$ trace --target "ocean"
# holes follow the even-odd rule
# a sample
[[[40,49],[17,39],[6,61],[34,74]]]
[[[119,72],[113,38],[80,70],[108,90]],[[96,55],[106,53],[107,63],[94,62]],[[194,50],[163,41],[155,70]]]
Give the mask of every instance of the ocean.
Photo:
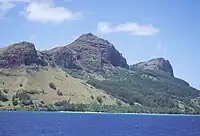
[[[73,113],[51,112],[0,112],[0,136],[200,136],[200,116],[168,115],[157,115],[135,114],[117,114],[79,113]]]

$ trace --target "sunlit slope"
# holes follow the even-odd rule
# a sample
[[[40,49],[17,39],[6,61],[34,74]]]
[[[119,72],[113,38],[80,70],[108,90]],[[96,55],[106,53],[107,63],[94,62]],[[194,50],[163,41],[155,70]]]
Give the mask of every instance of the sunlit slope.
[[[76,79],[72,77],[68,74],[62,70],[58,68],[41,68],[38,70],[14,69],[1,69],[0,76],[0,86],[1,90],[7,89],[9,93],[5,94],[5,95],[11,100],[13,94],[17,92],[19,90],[26,90],[32,92],[31,97],[33,101],[42,101],[46,104],[52,104],[58,100],[71,100],[71,102],[78,103],[86,103],[84,104],[93,103],[99,103],[96,99],[97,96],[102,98],[102,103],[104,104],[113,105],[111,104],[116,104],[116,99],[112,98],[101,90],[96,89],[93,87],[87,84],[82,80]],[[50,83],[54,84],[55,88],[53,90],[49,85]],[[10,102],[6,102],[7,104]]]

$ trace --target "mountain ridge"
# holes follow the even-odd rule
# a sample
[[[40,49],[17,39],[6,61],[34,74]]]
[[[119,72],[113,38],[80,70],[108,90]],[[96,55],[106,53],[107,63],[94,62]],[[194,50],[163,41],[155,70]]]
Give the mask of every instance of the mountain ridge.
[[[157,58],[142,62],[137,63],[132,65],[128,65],[126,58],[117,50],[113,44],[106,40],[98,37],[91,33],[87,33],[82,35],[71,43],[64,46],[56,47],[49,50],[41,51],[37,50],[34,44],[24,41],[13,44],[0,50],[0,101],[5,100],[9,101],[2,103],[6,105],[12,105],[15,107],[14,103],[21,106],[27,106],[29,105],[37,107],[46,104],[54,104],[54,106],[65,101],[65,105],[70,103],[68,102],[89,104],[94,103],[106,105],[124,105],[139,106],[139,108],[145,108],[146,113],[154,110],[157,112],[166,112],[177,111],[182,113],[195,112],[195,113],[200,111],[200,91],[191,87],[186,81],[174,77],[173,68],[169,60],[162,58]],[[21,98],[21,94],[24,98]]]
[[[107,40],[105,40],[102,38],[100,38],[95,35],[91,33],[85,33],[87,34],[83,34],[69,44],[67,44],[64,46],[59,46],[48,50],[42,51],[36,50],[36,49],[35,45],[29,42],[24,41],[16,43],[13,44],[5,48],[12,48],[12,46],[17,46],[21,45],[22,46],[27,44],[28,45],[33,45],[32,50],[37,51],[36,55],[41,54],[38,57],[45,61],[49,60],[53,59],[53,53],[58,53],[56,54],[60,55],[59,51],[62,51],[62,53],[66,53],[63,57],[72,59],[71,62],[75,61],[75,65],[77,65],[77,69],[83,68],[80,63],[79,65],[77,61],[77,60],[81,58],[79,57],[85,54],[79,54],[80,50],[86,49],[84,50],[89,50],[90,47],[86,48],[82,48],[82,46],[84,47],[86,43],[86,45],[91,44],[88,46],[100,48],[99,46],[107,47],[107,52],[103,49],[95,49],[97,48],[91,49],[91,51],[85,56],[90,55],[89,57],[97,57],[99,55],[95,54],[94,55],[96,56],[91,56],[91,52],[95,52],[101,51],[99,62],[99,67],[103,62],[106,66],[106,64],[111,64],[115,67],[118,66],[124,68],[129,69],[129,65],[131,70],[135,68],[133,68],[134,66],[141,67],[138,69],[149,69],[147,68],[141,68],[148,64],[150,62],[158,61],[154,68],[165,72],[167,71],[160,68],[159,64],[163,61],[169,65],[169,69],[172,69],[168,71],[171,76],[174,76],[173,69],[169,61],[162,58],[161,57],[153,59],[143,62],[138,62],[138,63],[130,65],[128,64],[126,58],[122,56],[122,53],[121,53],[116,49],[114,45]],[[66,68],[71,68],[70,66],[63,66],[65,64],[61,64],[62,66]],[[141,63],[144,65],[142,66],[137,66],[141,64]],[[76,43],[78,42],[84,42],[82,43]],[[76,66],[72,68],[76,69]],[[116,54],[114,55],[112,57],[112,54]],[[48,58],[47,57],[51,56],[52,57]],[[43,58],[46,57],[47,60]],[[42,65],[47,65],[44,61],[45,64]],[[65,55],[69,55],[70,56],[65,56]],[[68,61],[70,60],[66,60],[64,61]],[[87,52],[85,51],[84,51],[82,52]],[[114,58],[117,57],[117,59]]]
[[[62,68],[76,69],[80,69],[85,70],[90,73],[95,72],[99,74],[103,74],[110,71],[115,71],[115,67],[119,67],[135,71],[140,70],[138,71],[152,70],[156,72],[162,73],[174,77],[173,68],[169,61],[161,57],[156,58],[130,65],[127,62],[126,58],[121,55],[123,54],[119,52],[112,43],[91,33],[86,33],[81,35],[76,39],[70,43],[63,46],[59,46],[48,50],[42,51],[36,50],[35,44],[25,41],[19,42],[3,48],[5,51],[1,50],[0,59],[0,68],[7,67],[5,68],[13,67],[17,62],[16,66],[20,66],[22,64],[27,63],[27,65],[34,63],[38,65],[55,67],[56,65]],[[13,50],[18,50],[18,48],[23,49],[24,57],[21,58],[19,57],[22,52],[18,51],[15,52],[16,56],[10,55],[9,48],[13,54]],[[26,58],[29,52],[31,58]],[[5,56],[5,54],[8,54],[7,61]],[[28,62],[32,59],[36,59],[32,62]],[[16,58],[18,55],[18,61]]]
[[[146,61],[137,63],[130,66],[130,69],[135,70],[139,69],[148,70],[160,71],[164,72],[169,75],[173,77],[174,77],[173,68],[169,61],[170,60],[167,60],[161,57],[157,58],[156,58]]]

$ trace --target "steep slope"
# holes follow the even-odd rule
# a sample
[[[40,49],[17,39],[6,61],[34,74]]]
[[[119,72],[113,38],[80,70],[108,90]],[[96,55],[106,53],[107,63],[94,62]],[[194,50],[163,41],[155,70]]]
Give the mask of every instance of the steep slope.
[[[79,62],[82,68],[89,72],[97,72],[102,73],[100,72],[105,72],[110,69],[111,71],[113,67],[118,67],[127,68],[129,67],[127,63],[125,58],[122,55],[114,46],[114,45],[107,41],[92,34],[93,33],[87,33],[89,34],[84,34],[82,35],[73,42],[67,46],[77,54],[77,59]]]
[[[50,64],[52,62],[54,63],[60,67],[62,68],[77,69],[82,69],[81,65],[80,64],[77,59],[77,55],[78,56],[74,51],[70,49],[66,46],[62,47],[57,47],[43,53],[44,56],[46,56],[46,58]]]
[[[70,100],[71,103],[82,103],[86,104],[93,103],[99,103],[97,96],[102,104],[110,104],[108,105],[116,104],[117,99],[113,98],[105,93],[104,91],[96,89],[85,83],[85,81],[75,79],[58,67],[66,67],[73,68],[73,66],[77,68],[76,63],[72,63],[74,54],[72,53],[66,47],[66,50],[53,49],[47,53],[43,52],[36,51],[35,47],[33,44],[26,42],[21,42],[9,46],[5,48],[1,49],[0,56],[0,103],[0,107],[6,105],[11,107],[17,105],[31,106],[40,104],[53,104],[57,101],[66,100]],[[65,57],[65,61],[60,60],[59,56]],[[54,50],[58,50],[55,52],[58,54],[54,54]],[[54,60],[51,58],[55,58]]]
[[[17,69],[19,70],[9,69],[1,69],[0,74],[0,87],[3,91],[3,89],[7,89],[9,91],[7,95],[11,98],[14,94],[16,92],[21,89],[22,90],[24,90],[29,91],[33,93],[32,98],[32,100],[42,101],[47,104],[52,104],[58,100],[67,100],[71,99],[72,102],[77,103],[91,103],[96,101],[97,100],[91,98],[92,94],[95,98],[98,96],[102,97],[103,101],[103,103],[108,104],[115,104],[117,100],[111,98],[106,94],[104,92],[97,89],[93,88],[82,81],[73,78],[69,75],[60,69],[56,68],[42,68],[38,71],[32,70]],[[56,89],[52,89],[48,84],[53,83]],[[58,91],[59,91],[63,94],[61,95],[57,95]]]
[[[101,80],[91,79],[86,82],[97,88],[105,90],[109,94],[131,105],[138,105],[145,108],[143,112],[166,113],[200,113],[199,100],[200,95],[200,91],[185,84],[179,83],[179,80],[175,78],[170,79],[159,75],[151,71],[151,74],[143,73],[139,73],[135,71],[131,71],[123,69],[119,69],[116,73],[109,77],[108,79],[100,81]]]
[[[169,61],[164,59],[165,58],[155,58],[157,59],[153,59],[145,62],[141,62],[130,66],[130,69],[133,70],[150,70],[163,73],[167,74],[173,77],[174,77],[173,69]]]
[[[114,46],[114,45],[103,39],[96,36],[91,33],[87,33],[89,34],[84,34],[82,35],[70,44],[62,47],[57,47],[48,51],[43,52],[44,55],[49,62],[53,61],[57,65],[62,68],[75,69],[81,69],[86,71],[90,73],[97,73],[102,74],[108,72],[106,71],[111,71],[116,67],[128,68],[129,67],[127,63],[125,58],[122,55]]]
[[[47,65],[47,62],[43,61],[45,60],[39,56],[38,55],[34,45],[32,43],[26,42],[21,42],[9,46],[3,49],[1,49],[0,56],[0,68],[11,68],[18,67],[23,64],[25,65],[29,65],[33,64],[45,66]]]

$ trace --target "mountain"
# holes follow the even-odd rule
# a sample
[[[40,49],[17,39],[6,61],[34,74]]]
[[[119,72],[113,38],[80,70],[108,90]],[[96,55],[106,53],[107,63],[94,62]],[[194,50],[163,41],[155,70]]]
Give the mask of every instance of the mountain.
[[[156,58],[148,61],[142,62],[129,66],[126,60],[119,51],[115,48],[113,44],[106,40],[98,37],[91,33],[87,33],[82,35],[68,45],[54,48],[49,50],[41,51],[36,50],[35,45],[25,41],[11,45],[0,50],[0,108],[8,108],[37,110],[41,108],[45,108],[51,110],[78,110],[83,109],[91,111],[127,112],[171,113],[200,113],[200,91],[192,87],[185,81],[174,76],[173,68],[169,61],[162,58]]]
[[[111,69],[114,67],[128,68],[129,67],[126,60],[122,55],[114,46],[114,45],[107,41],[92,34],[93,33],[87,33],[89,34],[84,34],[82,35],[73,42],[67,46],[77,54],[77,59],[82,67],[84,69],[89,72],[104,72],[108,69],[110,68]]]
[[[156,58],[145,62],[141,62],[130,66],[130,69],[133,70],[151,70],[159,72],[163,72],[173,77],[174,77],[173,69],[171,64],[170,64],[169,60],[165,60],[164,58]]]
[[[54,48],[50,50],[45,52],[46,53],[43,53],[46,59],[47,61],[48,59],[49,64],[54,63],[58,66],[62,68],[77,69],[82,69],[81,65],[80,64],[77,59],[77,55],[78,56],[73,50],[69,49],[69,47],[65,46],[64,47],[60,47]]]
[[[45,55],[48,62],[55,62],[56,65],[62,68],[73,69],[81,69],[86,71],[90,73],[97,73],[102,74],[107,72],[108,71],[113,71],[116,67],[127,68],[128,70],[129,66],[126,60],[122,55],[114,46],[114,45],[107,41],[92,34],[93,33],[87,33],[89,34],[84,34],[79,37],[74,41],[68,45],[61,47],[57,47],[48,51],[43,52]]]
[[[17,67],[24,64],[25,65],[29,65],[33,64],[33,63],[37,65],[46,66],[47,64],[47,62],[42,58],[38,55],[34,45],[32,43],[26,42],[25,41],[23,42],[17,43],[9,46],[0,50],[0,68],[12,68]]]
[[[40,105],[53,104],[60,101],[69,101],[72,103],[81,103],[85,104],[94,103],[99,103],[99,101],[103,104],[107,105],[111,105],[116,104],[116,99],[102,91],[103,90],[96,89],[82,80],[76,79],[71,76],[65,71],[62,70],[62,68],[78,68],[78,62],[74,59],[75,55],[67,47],[54,49],[47,51],[37,51],[34,44],[28,42],[22,41],[24,42],[16,43],[4,48],[0,49],[0,107],[7,107],[11,108],[20,106],[22,108],[28,108]]]

